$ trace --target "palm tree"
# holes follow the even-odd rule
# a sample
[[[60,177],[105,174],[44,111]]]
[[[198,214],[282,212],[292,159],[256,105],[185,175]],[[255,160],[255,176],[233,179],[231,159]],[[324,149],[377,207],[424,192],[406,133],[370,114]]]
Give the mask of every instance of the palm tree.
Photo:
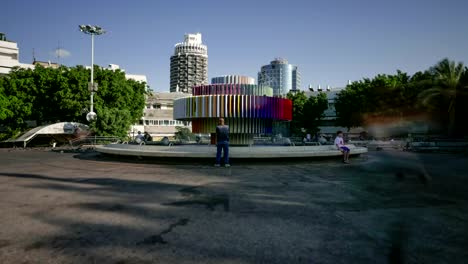
[[[457,63],[446,58],[445,58],[430,69],[434,76],[436,85],[435,87],[428,89],[420,93],[419,97],[424,105],[429,105],[435,99],[446,99],[448,103],[448,107],[447,112],[449,120],[448,127],[448,135],[453,136],[455,132],[456,103],[457,94],[457,90],[461,84],[460,79],[465,70],[462,62]]]

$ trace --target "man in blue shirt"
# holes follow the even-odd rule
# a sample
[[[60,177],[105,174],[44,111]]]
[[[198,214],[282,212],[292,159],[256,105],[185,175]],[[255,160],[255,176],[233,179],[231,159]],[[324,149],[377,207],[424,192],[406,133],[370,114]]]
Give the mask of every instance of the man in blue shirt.
[[[220,117],[218,125],[216,128],[217,150],[215,167],[219,167],[220,166],[221,156],[221,151],[225,152],[224,153],[224,161],[225,167],[230,167],[229,160],[229,126],[225,125],[224,120],[225,119],[221,118]]]

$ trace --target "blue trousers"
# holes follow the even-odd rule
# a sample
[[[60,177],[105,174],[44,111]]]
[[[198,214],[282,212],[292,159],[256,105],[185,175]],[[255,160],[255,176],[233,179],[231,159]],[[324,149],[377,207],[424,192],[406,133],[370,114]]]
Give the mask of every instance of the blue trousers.
[[[216,164],[220,164],[221,158],[221,151],[225,152],[224,153],[224,164],[229,164],[229,142],[225,141],[223,142],[218,142],[217,145],[216,162]]]

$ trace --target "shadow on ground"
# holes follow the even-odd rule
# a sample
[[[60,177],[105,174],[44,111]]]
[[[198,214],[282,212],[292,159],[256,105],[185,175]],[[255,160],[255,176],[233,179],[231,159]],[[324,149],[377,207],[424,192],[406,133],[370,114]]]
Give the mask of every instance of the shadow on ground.
[[[117,159],[92,152],[55,156],[54,164],[74,164],[83,168],[82,176],[65,167],[39,165],[26,172],[12,172],[19,168],[3,163],[0,172],[1,211],[10,213],[0,215],[0,257],[7,263],[26,263],[32,258],[39,262],[62,263],[342,263],[462,263],[466,256],[467,237],[460,235],[468,233],[468,172],[466,157],[450,155],[415,155],[407,153],[372,153],[353,160],[353,165],[344,165],[335,160],[267,161],[233,161],[234,167],[213,169],[210,162],[205,160],[176,162],[160,160]],[[94,166],[97,170],[87,171],[87,166]]]

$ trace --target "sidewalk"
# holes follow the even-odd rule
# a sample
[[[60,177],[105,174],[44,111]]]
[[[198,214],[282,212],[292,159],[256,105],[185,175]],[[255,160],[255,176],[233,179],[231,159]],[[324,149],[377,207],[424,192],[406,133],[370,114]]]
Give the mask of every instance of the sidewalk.
[[[344,165],[335,160],[259,163],[248,161],[235,164],[230,168],[213,168],[211,163],[204,161],[177,163],[134,160],[117,161],[91,151],[80,153],[64,153],[38,150],[10,151],[0,148],[0,263],[388,263],[389,258],[399,256],[409,263],[465,263],[468,240],[468,159],[462,155],[408,153],[400,151],[371,152],[351,160],[352,165]]]

